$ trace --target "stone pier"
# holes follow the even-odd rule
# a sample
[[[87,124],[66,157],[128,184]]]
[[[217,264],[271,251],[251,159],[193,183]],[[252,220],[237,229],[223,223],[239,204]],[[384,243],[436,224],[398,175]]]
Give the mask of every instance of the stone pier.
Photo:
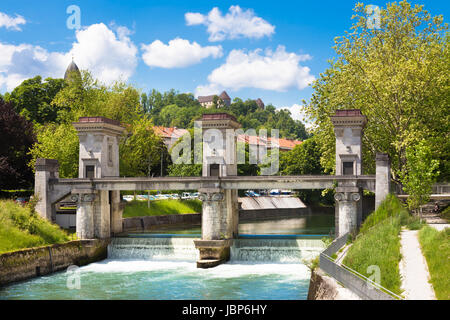
[[[213,267],[229,260],[230,256],[230,248],[233,238],[237,237],[238,231],[238,221],[239,217],[237,195],[237,190],[224,190],[212,187],[199,189],[199,199],[203,201],[202,208],[202,240],[195,240],[195,245],[198,249],[200,254],[200,259],[197,263],[197,267],[202,268],[206,268]],[[201,121],[197,123],[197,127],[202,129],[202,135],[204,143],[203,152],[203,164],[202,177],[224,177],[237,175],[236,139],[235,130],[241,126],[233,116],[223,113],[219,114],[204,114]]]
[[[375,197],[375,209],[377,209],[380,204],[386,197],[390,191],[390,183],[391,179],[390,168],[390,160],[388,154],[384,153],[376,153],[376,174]]]
[[[35,166],[35,186],[34,195],[39,199],[36,206],[36,210],[40,215],[42,217],[52,222],[56,221],[56,212],[54,206],[51,200],[51,195],[52,191],[51,187],[49,183],[50,179],[55,179],[59,178],[59,164],[57,160],[51,159],[37,158]]]

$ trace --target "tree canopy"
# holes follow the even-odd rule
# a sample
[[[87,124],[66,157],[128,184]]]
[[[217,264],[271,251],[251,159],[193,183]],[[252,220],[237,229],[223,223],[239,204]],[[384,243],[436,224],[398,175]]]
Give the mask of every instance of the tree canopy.
[[[234,99],[230,106],[222,105],[218,108],[216,104],[209,108],[202,107],[192,94],[182,93],[177,93],[174,89],[162,94],[154,89],[147,95],[142,93],[141,100],[142,108],[152,119],[155,125],[168,127],[193,128],[195,120],[205,113],[211,113],[224,112],[235,116],[244,130],[250,129],[276,129],[280,130],[280,137],[291,139],[305,140],[308,136],[304,124],[300,121],[293,119],[289,111],[284,109],[276,109],[273,105],[268,105],[263,109],[259,108],[255,100],[248,99],[244,101],[239,98]]]
[[[33,130],[33,124],[15,111],[11,103],[8,103],[0,99],[0,185],[0,189],[10,189],[27,188],[31,187],[34,180],[32,171],[27,165],[30,157],[27,153],[35,141],[35,136]]]
[[[406,151],[408,147],[417,145],[423,139],[432,142],[432,157],[440,161],[441,179],[447,179],[450,171],[449,160],[450,141],[449,136],[450,114],[449,110],[450,102],[449,82],[450,66],[448,25],[444,23],[442,15],[433,17],[420,5],[413,6],[405,0],[398,3],[389,3],[386,8],[380,10],[380,29],[373,28],[368,24],[364,4],[358,3],[355,7],[354,23],[350,31],[343,36],[335,39],[335,48],[337,59],[330,61],[330,66],[313,84],[314,92],[310,101],[305,103],[308,116],[315,121],[314,133],[320,143],[321,163],[327,172],[334,171],[335,161],[335,139],[330,117],[338,109],[361,109],[362,113],[368,117],[368,123],[364,133],[364,158],[366,165],[366,173],[373,173],[373,165],[376,152],[385,152],[390,155],[392,162],[392,177],[401,184],[400,175],[407,161]]]

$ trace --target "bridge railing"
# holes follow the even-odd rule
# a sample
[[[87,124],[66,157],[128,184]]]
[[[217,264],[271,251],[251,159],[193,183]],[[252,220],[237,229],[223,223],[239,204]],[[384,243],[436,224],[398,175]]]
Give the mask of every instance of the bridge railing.
[[[403,300],[403,298],[387,289],[377,283],[354,270],[342,264],[341,265],[337,264],[331,256],[338,251],[346,244],[349,235],[348,233],[336,239],[320,254],[319,261],[320,268],[329,275],[356,294],[361,298],[365,300]]]

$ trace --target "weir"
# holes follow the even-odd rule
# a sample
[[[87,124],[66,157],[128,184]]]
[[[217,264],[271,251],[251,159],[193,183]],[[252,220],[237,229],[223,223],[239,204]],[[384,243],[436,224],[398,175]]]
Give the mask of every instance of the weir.
[[[316,239],[291,237],[282,238],[277,236],[266,236],[259,238],[256,234],[250,238],[234,239],[230,249],[230,262],[293,263],[302,263],[315,257],[326,247],[320,239]],[[199,259],[199,253],[194,244],[194,238],[184,237],[171,237],[167,236],[159,237],[131,237],[113,238],[108,248],[108,259],[131,260],[172,261],[187,261],[194,262]]]

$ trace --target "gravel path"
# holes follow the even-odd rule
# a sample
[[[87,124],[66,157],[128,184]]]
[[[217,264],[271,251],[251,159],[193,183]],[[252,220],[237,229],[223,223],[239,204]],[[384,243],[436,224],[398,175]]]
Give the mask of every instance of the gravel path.
[[[432,286],[429,282],[429,274],[426,261],[422,253],[418,239],[418,230],[403,230],[401,233],[401,249],[402,259],[400,263],[400,271],[402,278],[402,285],[403,293],[407,300],[435,300],[436,298]]]

